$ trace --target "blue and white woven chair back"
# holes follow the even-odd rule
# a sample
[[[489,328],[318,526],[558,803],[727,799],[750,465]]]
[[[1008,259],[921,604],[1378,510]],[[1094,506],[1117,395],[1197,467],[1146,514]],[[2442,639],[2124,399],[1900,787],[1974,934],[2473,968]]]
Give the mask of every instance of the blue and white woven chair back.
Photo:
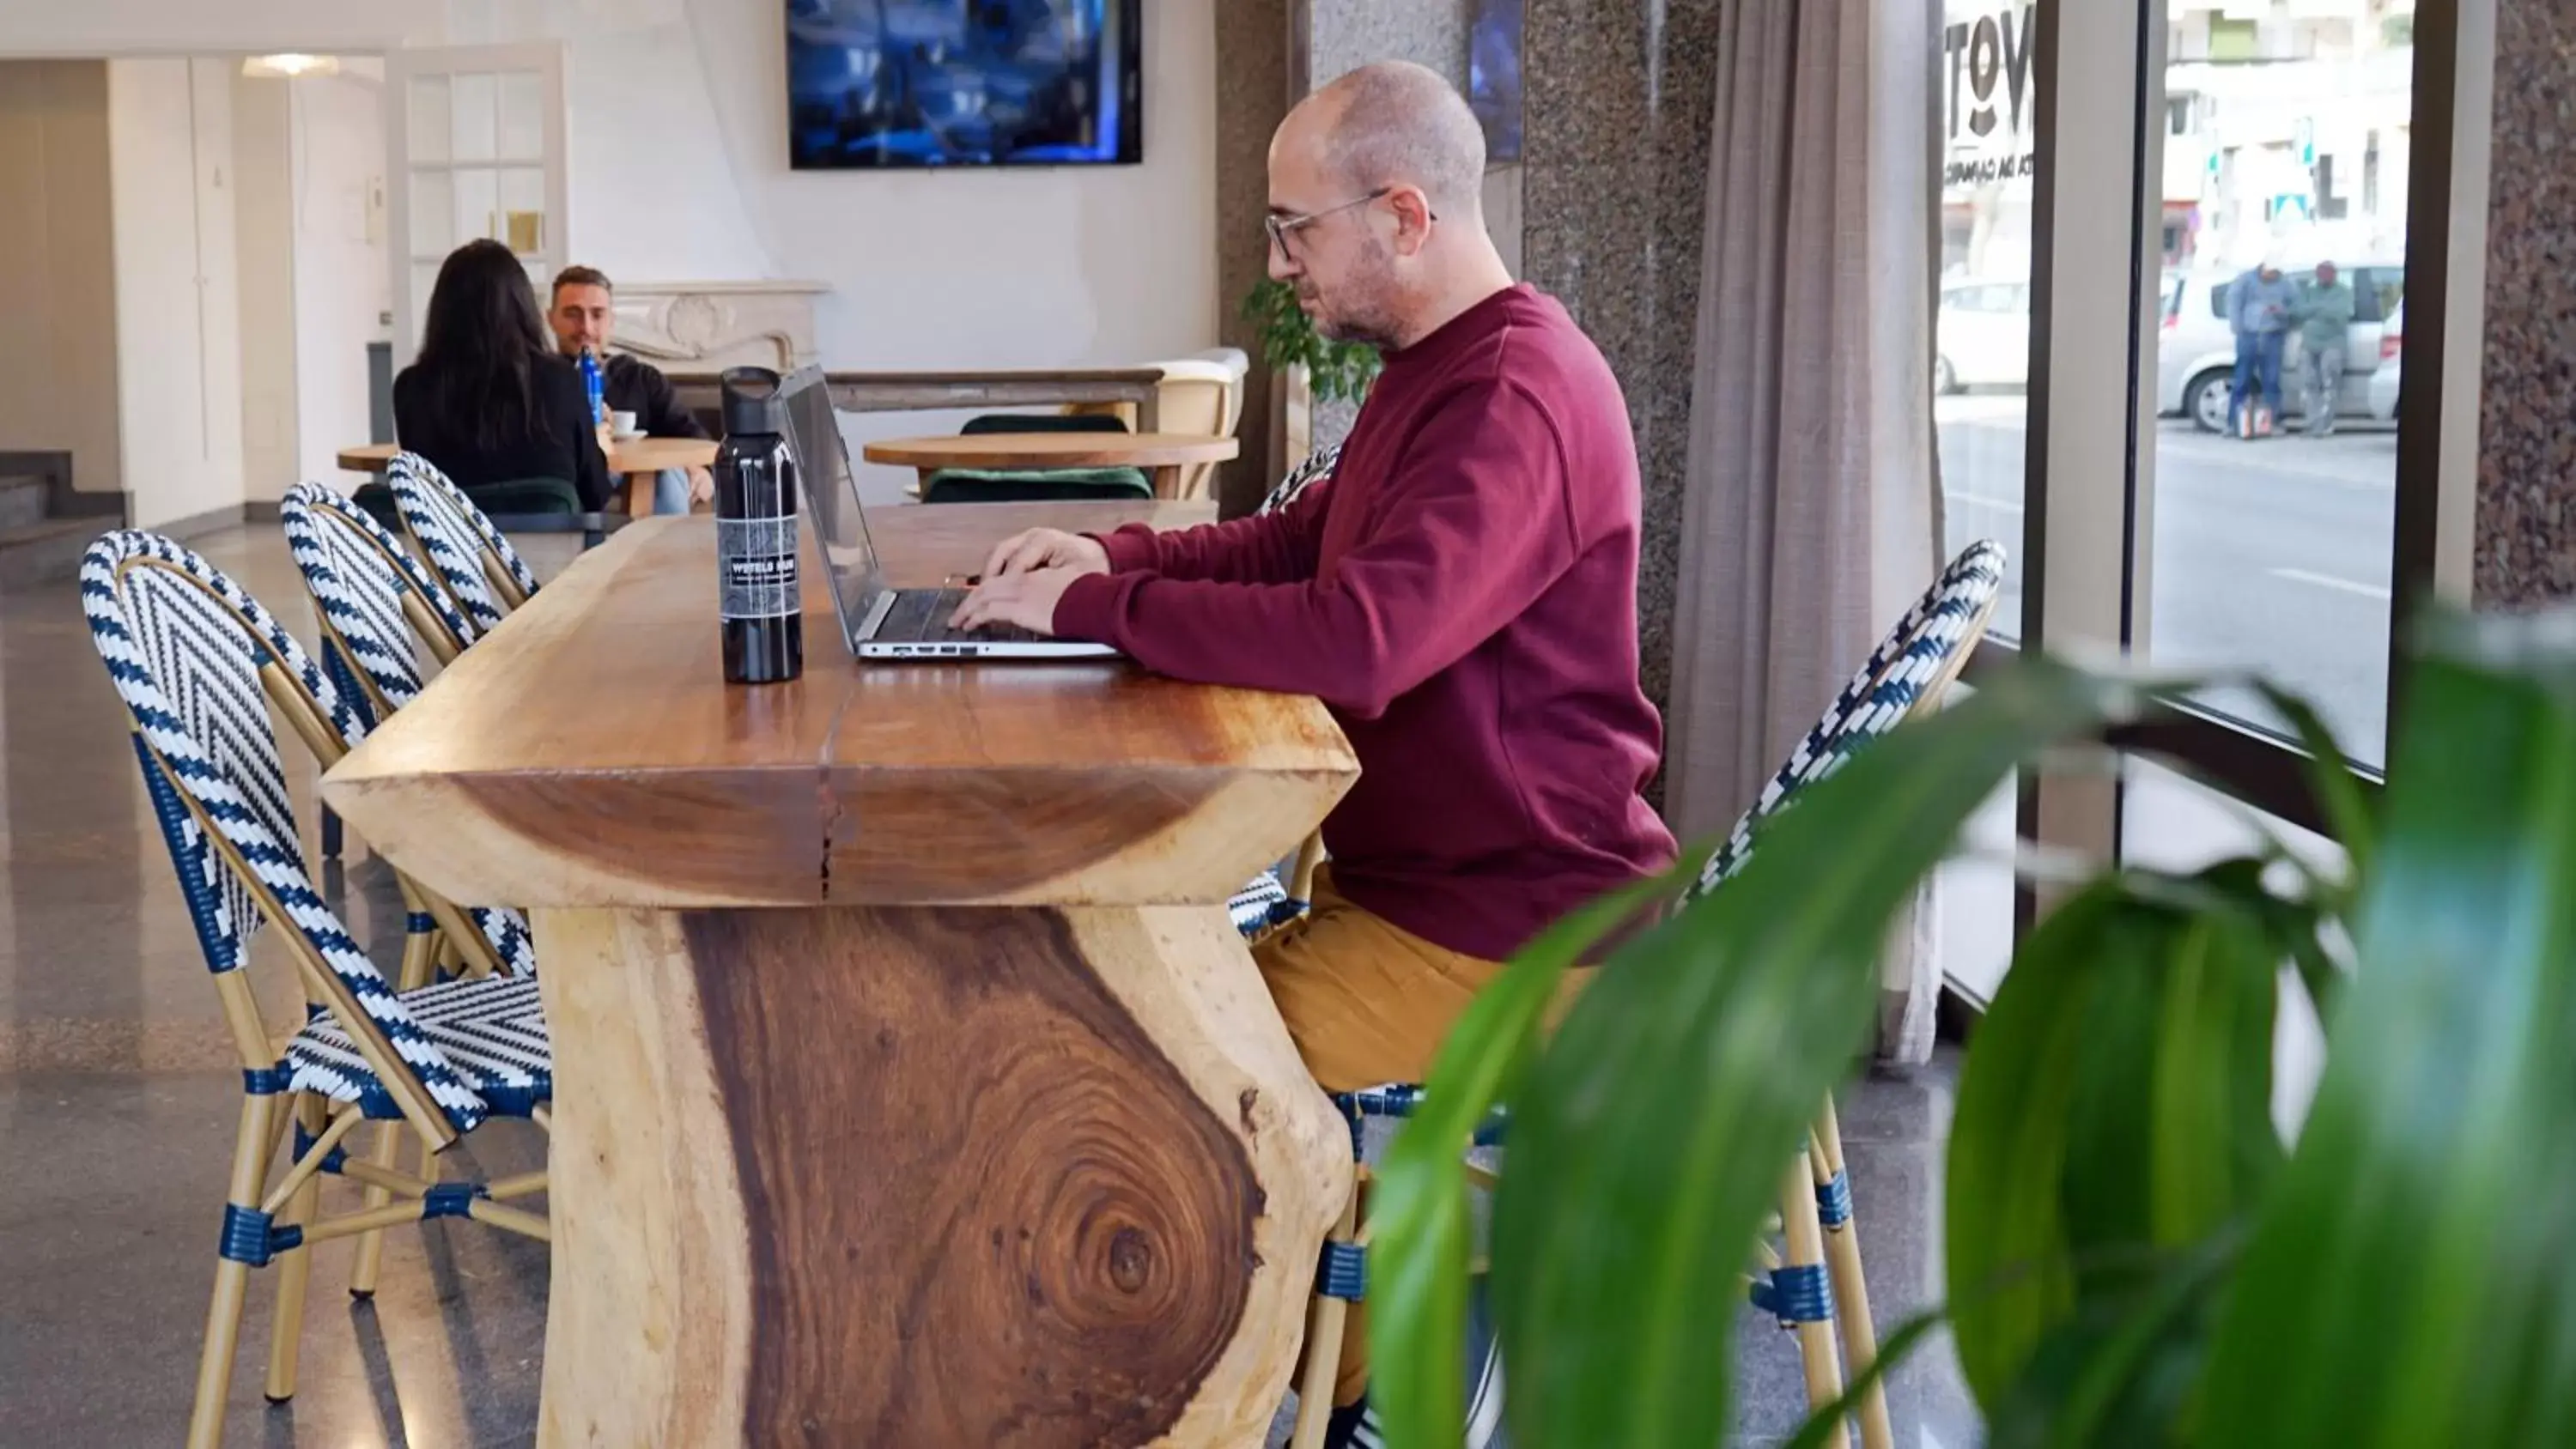
[[[294,557],[318,614],[364,679],[371,715],[403,707],[415,699],[427,681],[417,649],[420,641],[404,602],[410,597],[447,631],[452,649],[461,650],[477,633],[402,543],[345,495],[309,481],[292,488],[281,502],[281,520]],[[361,681],[334,678],[345,691]]]
[[[473,623],[476,637],[496,626],[512,607],[496,587],[486,569],[487,562],[507,574],[523,597],[538,591],[534,573],[477,505],[427,459],[402,451],[389,464],[387,478],[405,526],[459,611]]]
[[[1873,652],[1705,864],[1685,899],[1699,899],[1741,870],[1764,823],[1787,805],[1802,786],[1829,777],[1863,746],[1896,728],[1918,710],[1932,706],[1982,634],[2001,587],[2007,556],[2000,544],[1981,540],[1959,555]]]
[[[272,663],[294,678],[331,727],[354,743],[366,730],[340,692],[266,609],[225,575],[182,546],[157,535],[122,529],[97,539],[84,557],[79,588],[93,641],[133,722],[139,760],[210,968],[220,974],[246,965],[252,940],[264,920],[263,894],[304,941],[459,1132],[485,1117],[487,1106],[419,1027],[385,979],[313,886],[302,851],[261,670]],[[210,826],[240,865],[237,871],[206,833]]]
[[[1336,467],[1341,450],[1339,444],[1315,452],[1288,473],[1255,510],[1256,515],[1274,513],[1287,507],[1316,482],[1330,476]]]
[[[447,633],[450,648],[460,650],[475,633],[426,572],[395,537],[345,495],[316,483],[303,483],[290,490],[281,503],[281,516],[290,546],[318,614],[364,677],[370,716],[376,720],[411,703],[425,686],[413,623],[403,608],[406,598],[415,599]],[[515,974],[532,975],[536,966],[532,931],[523,914],[504,907],[475,907],[467,913],[481,927],[501,964]],[[345,697],[360,692],[363,682],[333,674]],[[326,657],[326,673],[338,656]]]

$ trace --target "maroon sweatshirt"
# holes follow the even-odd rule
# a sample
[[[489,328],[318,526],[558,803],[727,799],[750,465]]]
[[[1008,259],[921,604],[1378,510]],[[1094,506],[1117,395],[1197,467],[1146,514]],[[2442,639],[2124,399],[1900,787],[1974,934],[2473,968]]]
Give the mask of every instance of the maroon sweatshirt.
[[[1075,581],[1053,615],[1057,634],[1115,644],[1152,670],[1197,681],[1319,695],[1352,741],[1363,774],[1323,825],[1336,886],[1354,902],[1440,947],[1499,960],[1584,900],[1670,864],[1675,842],[1640,793],[1659,761],[1662,723],[1638,685],[1639,470],[1623,395],[1605,360],[1556,301],[1519,285],[1487,299],[1386,363],[1328,480],[1279,513],[1165,534],[1134,524],[1103,537],[1113,572]]]

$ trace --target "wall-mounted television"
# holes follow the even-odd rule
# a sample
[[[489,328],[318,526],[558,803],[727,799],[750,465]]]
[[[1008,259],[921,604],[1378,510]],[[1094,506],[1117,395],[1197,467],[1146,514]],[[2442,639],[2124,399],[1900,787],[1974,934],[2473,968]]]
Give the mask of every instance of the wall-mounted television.
[[[791,164],[798,169],[1131,164],[1142,161],[1142,0],[786,0]]]

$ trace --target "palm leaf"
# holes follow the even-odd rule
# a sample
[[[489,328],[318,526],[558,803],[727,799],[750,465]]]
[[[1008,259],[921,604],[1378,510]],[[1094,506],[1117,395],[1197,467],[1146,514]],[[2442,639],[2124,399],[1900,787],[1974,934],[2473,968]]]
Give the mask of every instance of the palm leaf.
[[[2263,1214],[2218,1333],[2203,1403],[2207,1442],[2459,1448],[2576,1442],[2576,1183],[2576,1137],[2567,1118],[2576,1087],[2576,660],[2562,617],[2443,622],[2409,692],[2410,714],[2390,771],[2381,837],[2353,931],[2358,968],[2335,1020],[2332,1052],[2297,1151]]]
[[[1940,717],[1897,731],[1773,821],[1741,876],[1617,953],[1539,1057],[1515,1098],[1511,1161],[1496,1200],[1494,1289],[1511,1377],[1507,1411],[1522,1442],[1705,1449],[1728,1424],[1724,1366],[1748,1251],[1811,1120],[1864,1041],[1876,1006],[1878,958],[1891,917],[1948,849],[1968,815],[2015,766],[2046,745],[2134,711],[2138,689],[2036,662],[2006,676]],[[1403,1449],[1455,1443],[1455,1412],[1441,1435],[1426,1412],[1391,1441]]]
[[[2280,955],[2262,919],[2234,904],[2226,885],[2245,877],[2233,864],[2192,880],[2107,876],[2060,908],[2029,937],[1976,1035],[1963,1068],[1946,1172],[1947,1276],[1957,1288],[1956,1334],[1963,1370],[1989,1414],[2017,1391],[2041,1346],[2080,1320],[2099,1320],[2101,1302],[2128,1303],[2154,1280],[2171,1250],[2189,1247],[2251,1207],[2282,1155],[2269,1118],[2273,1013]]]

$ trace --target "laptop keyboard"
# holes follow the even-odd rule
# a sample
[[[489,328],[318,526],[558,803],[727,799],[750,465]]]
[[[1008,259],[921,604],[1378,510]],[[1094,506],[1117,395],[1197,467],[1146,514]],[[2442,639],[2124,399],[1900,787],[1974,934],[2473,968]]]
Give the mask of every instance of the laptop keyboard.
[[[971,629],[954,629],[948,622],[969,592],[965,589],[899,590],[891,610],[871,638],[871,642],[916,643],[961,642],[1005,643],[1042,641],[1047,637],[1015,626],[992,625]]]

